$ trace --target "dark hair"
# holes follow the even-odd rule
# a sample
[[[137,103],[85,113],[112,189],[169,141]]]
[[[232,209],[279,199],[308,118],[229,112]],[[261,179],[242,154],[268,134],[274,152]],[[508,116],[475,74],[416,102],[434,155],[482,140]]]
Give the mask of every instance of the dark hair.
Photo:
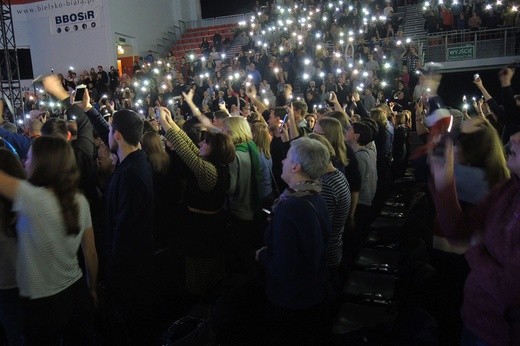
[[[216,119],[224,119],[230,116],[229,115],[227,112],[219,110],[219,111],[214,112],[213,116],[215,120]]]
[[[197,147],[201,140],[201,135],[202,133],[199,126],[198,126],[200,123],[196,117],[192,117],[185,121],[183,125],[182,124],[182,129],[188,136],[192,141]]]
[[[373,134],[371,128],[366,124],[362,122],[357,122],[352,124],[353,129],[355,133],[359,135],[358,140],[358,144],[362,146],[364,146],[371,142],[373,139]]]
[[[231,163],[235,158],[235,147],[230,137],[224,133],[216,132],[218,133],[204,132],[204,139],[211,148],[210,154],[204,158],[214,164],[226,165]]]
[[[0,170],[14,177],[21,179],[25,179],[25,173],[22,165],[19,160],[11,151],[4,149],[0,149]],[[13,237],[15,236],[14,226],[16,215],[12,210],[12,203],[10,200],[0,197],[0,221],[1,225],[0,230],[2,230],[6,236]]]
[[[32,154],[32,165],[33,169],[28,180],[32,185],[50,188],[55,194],[59,202],[68,234],[77,234],[80,232],[78,220],[79,216],[79,207],[75,199],[80,175],[72,146],[66,140],[59,137],[48,137],[44,136],[36,139],[31,146]]]
[[[139,143],[143,132],[143,121],[137,113],[131,110],[124,109],[118,111],[113,114],[111,128],[112,126],[112,132],[113,134],[116,130],[120,132],[125,142],[136,147]]]
[[[368,126],[372,132],[372,138],[373,138],[378,134],[379,128],[378,124],[377,123],[374,119],[363,117],[361,117],[360,122]]]
[[[68,137],[68,129],[67,124],[65,120],[55,118],[51,118],[44,123],[41,130],[42,135],[47,136],[54,136],[54,137],[58,136],[62,138],[67,139]]]
[[[151,118],[150,120],[146,121],[143,122],[143,135],[147,133],[148,132],[152,132],[156,133],[158,132],[150,123]]]

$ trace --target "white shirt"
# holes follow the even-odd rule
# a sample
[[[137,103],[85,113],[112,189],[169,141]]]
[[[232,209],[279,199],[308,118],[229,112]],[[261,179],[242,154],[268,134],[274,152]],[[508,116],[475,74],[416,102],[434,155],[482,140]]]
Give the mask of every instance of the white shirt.
[[[18,219],[16,227],[18,247],[17,270],[16,275],[21,296],[33,299],[51,296],[60,292],[69,287],[82,277],[82,272],[78,264],[77,253],[84,231],[92,226],[88,202],[82,194],[76,194],[76,202],[79,208],[79,215],[78,219],[80,231],[77,235],[68,235],[61,212],[61,208],[57,199],[52,190],[44,187],[36,187],[25,181],[21,181],[15,195],[13,205],[13,211],[18,212]]]

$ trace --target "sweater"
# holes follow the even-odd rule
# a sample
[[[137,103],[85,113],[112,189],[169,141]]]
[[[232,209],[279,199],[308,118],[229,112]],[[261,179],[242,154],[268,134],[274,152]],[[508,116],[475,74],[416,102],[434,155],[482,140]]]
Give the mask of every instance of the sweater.
[[[336,266],[340,264],[342,259],[342,252],[343,244],[342,237],[347,219],[349,214],[351,203],[351,195],[348,182],[343,173],[337,169],[334,171],[323,175],[320,179],[322,187],[321,195],[324,197],[331,222],[331,232],[327,247],[327,261],[329,266]]]
[[[464,216],[458,201],[454,183],[441,192],[432,188],[433,196],[438,218],[444,233],[448,238],[463,239],[473,232],[481,232],[480,238],[473,236],[472,243],[465,256],[471,269],[464,288],[464,300],[461,313],[464,324],[474,334],[491,345],[520,345],[520,339],[520,261],[520,180],[516,175],[508,181],[494,189],[476,209],[471,215]]]
[[[326,270],[326,246],[330,231],[330,223],[325,202],[322,196],[316,194],[303,197],[291,197],[280,201],[272,213],[272,220],[265,232],[265,243],[267,248],[259,253],[259,260],[266,273],[266,293],[271,303],[286,309],[300,310],[314,306],[322,302],[325,298],[327,293]],[[312,203],[313,207],[308,203]]]

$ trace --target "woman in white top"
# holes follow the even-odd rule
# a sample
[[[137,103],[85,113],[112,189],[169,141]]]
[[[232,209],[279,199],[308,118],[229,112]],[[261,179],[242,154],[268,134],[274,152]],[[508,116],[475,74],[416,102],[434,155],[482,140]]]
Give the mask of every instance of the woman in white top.
[[[56,344],[62,337],[66,343],[77,344],[92,343],[93,302],[97,300],[96,290],[98,262],[88,204],[84,196],[77,191],[79,175],[73,150],[69,143],[60,138],[48,137],[39,137],[33,143],[27,157],[26,164],[27,182],[0,171],[0,195],[13,201],[13,211],[17,213],[16,231],[18,256],[16,263],[16,274],[22,306],[22,325],[26,344],[31,345]],[[86,265],[90,295],[82,278],[82,271],[78,264],[77,251],[81,243]]]
[[[20,310],[20,304],[16,279],[16,238],[15,228],[16,218],[16,214],[12,212],[12,202],[0,196],[0,325],[3,329],[7,337],[8,345],[22,345],[21,331]],[[13,176],[22,179],[25,177],[23,167],[18,158],[10,151],[4,149],[0,149],[0,169]]]

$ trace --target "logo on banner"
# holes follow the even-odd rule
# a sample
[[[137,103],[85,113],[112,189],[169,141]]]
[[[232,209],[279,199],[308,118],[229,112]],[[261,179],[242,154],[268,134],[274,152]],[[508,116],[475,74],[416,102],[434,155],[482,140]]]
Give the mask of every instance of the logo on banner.
[[[67,32],[72,31],[85,30],[94,28],[98,25],[96,16],[94,10],[90,11],[84,12],[65,14],[54,17],[55,31],[57,33]]]
[[[101,8],[95,8],[88,10],[57,14],[49,18],[51,28],[51,34],[55,35],[59,34],[89,30],[102,26],[101,15]]]

